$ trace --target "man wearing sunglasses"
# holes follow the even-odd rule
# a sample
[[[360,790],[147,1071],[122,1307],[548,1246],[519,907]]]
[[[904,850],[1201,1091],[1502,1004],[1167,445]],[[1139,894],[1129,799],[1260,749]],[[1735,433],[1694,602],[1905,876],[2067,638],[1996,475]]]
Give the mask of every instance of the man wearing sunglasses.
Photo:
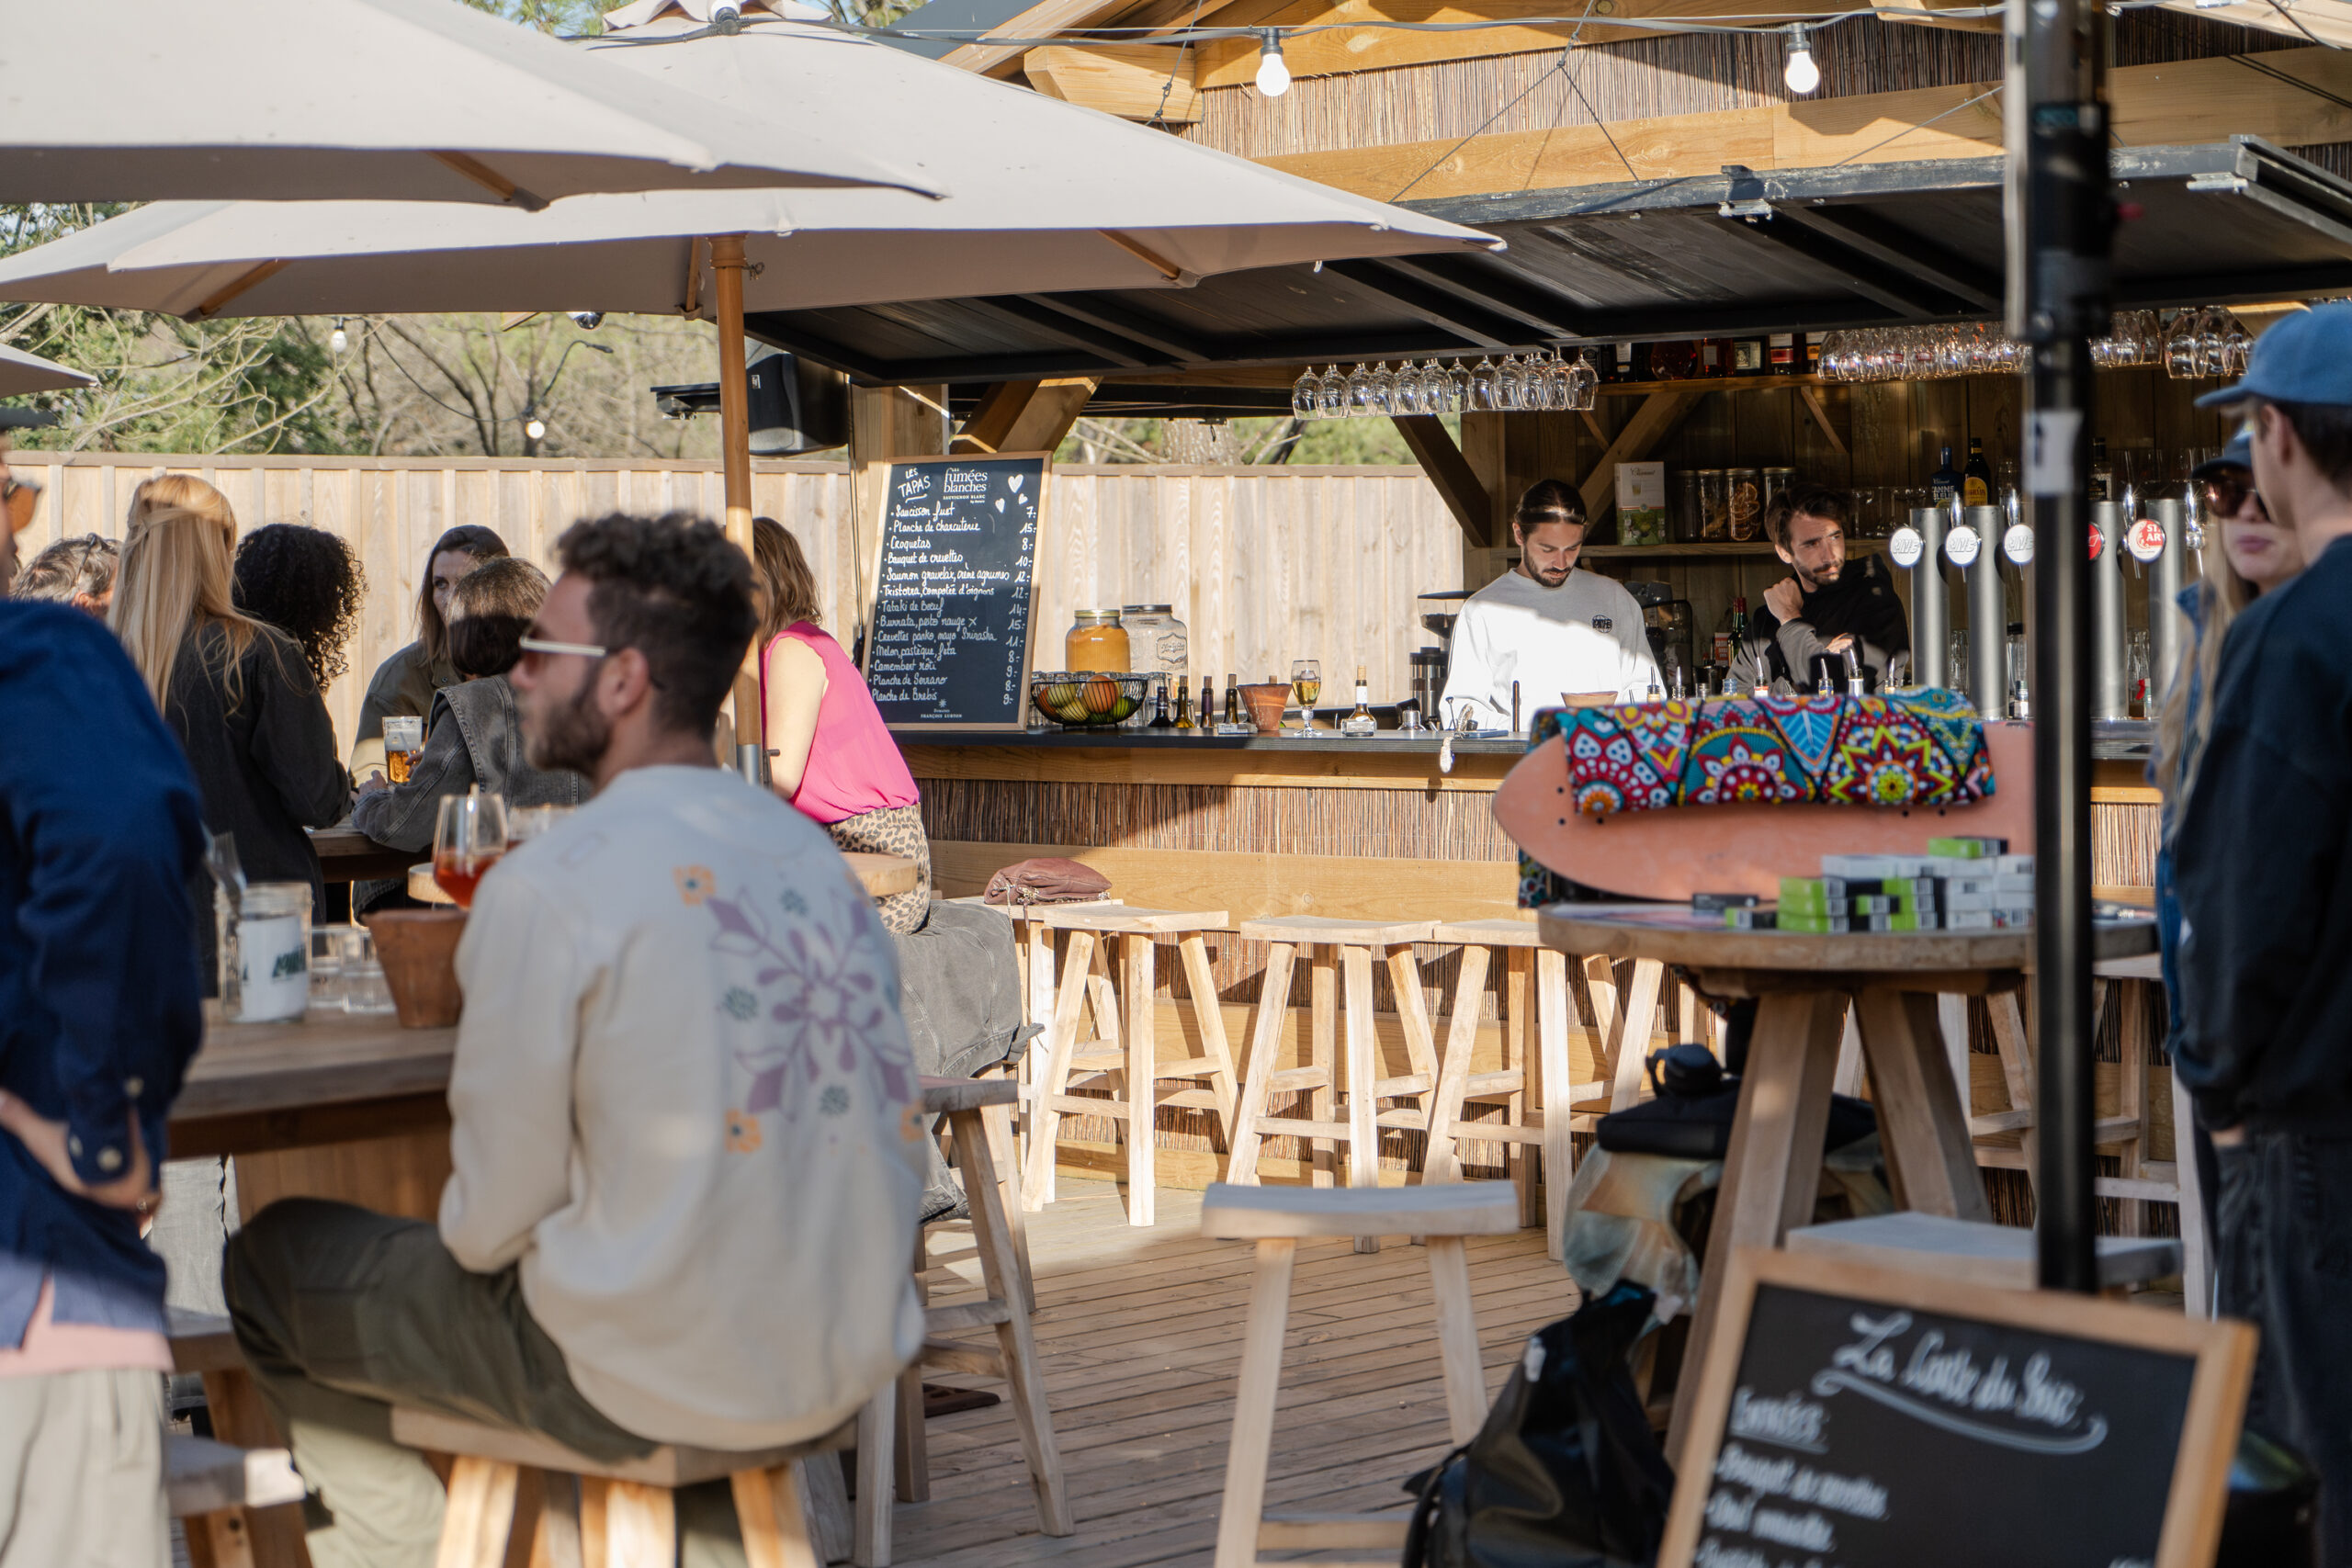
[[[2180,919],[2181,1024],[2173,1061],[2218,1149],[2217,1276],[2222,1311],[2256,1321],[2262,1334],[2247,1419],[2250,1427],[2298,1448],[2319,1470],[2322,1560],[2352,1562],[2352,1322],[2342,1310],[2352,1270],[2352,306],[2334,305],[2287,317],[2258,340],[2243,380],[2199,400],[2245,415],[2254,486],[2270,519],[2290,530],[2307,565],[2300,575],[2257,598],[2228,629],[2213,689],[2211,729],[2184,799],[2174,853]]]
[[[456,960],[466,999],[449,1088],[452,1167],[435,1226],[308,1199],[271,1205],[231,1241],[223,1282],[239,1340],[316,1496],[310,1545],[318,1565],[434,1562],[445,1497],[424,1457],[387,1440],[390,1409],[409,1405],[507,1423],[612,1461],[667,1442],[727,1452],[777,1447],[830,1433],[893,1379],[921,1346],[924,1321],[909,1273],[926,1148],[891,940],[825,831],[776,796],[715,765],[713,725],[755,628],[750,561],[709,522],[613,515],[572,526],[557,545],[561,568],[511,674],[529,761],[587,775],[597,794],[568,820],[510,852],[482,878]],[[686,1563],[726,1560],[724,1482],[680,1496]]]

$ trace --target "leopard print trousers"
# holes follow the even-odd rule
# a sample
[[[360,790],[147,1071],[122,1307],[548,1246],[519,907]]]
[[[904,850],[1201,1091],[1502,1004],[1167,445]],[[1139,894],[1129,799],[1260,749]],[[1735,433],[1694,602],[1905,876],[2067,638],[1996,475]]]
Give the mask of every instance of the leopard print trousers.
[[[888,930],[904,935],[921,929],[926,920],[932,895],[931,857],[919,804],[860,814],[830,825],[828,829],[838,847],[844,852],[882,852],[913,860],[918,867],[918,884],[907,892],[888,896],[877,901],[876,909]]]

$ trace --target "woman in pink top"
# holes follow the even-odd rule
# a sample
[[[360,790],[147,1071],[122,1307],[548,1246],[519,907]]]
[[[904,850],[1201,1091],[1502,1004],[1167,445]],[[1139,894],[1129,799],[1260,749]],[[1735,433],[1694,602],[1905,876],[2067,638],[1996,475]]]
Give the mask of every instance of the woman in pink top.
[[[919,869],[915,888],[880,900],[878,909],[888,929],[903,935],[922,929],[928,915],[931,883],[930,855],[914,781],[859,671],[838,642],[820,627],[815,578],[797,542],[775,520],[754,518],[754,554],[763,611],[761,633],[763,701],[772,786],[797,808],[828,829],[842,850],[886,852],[914,860]]]

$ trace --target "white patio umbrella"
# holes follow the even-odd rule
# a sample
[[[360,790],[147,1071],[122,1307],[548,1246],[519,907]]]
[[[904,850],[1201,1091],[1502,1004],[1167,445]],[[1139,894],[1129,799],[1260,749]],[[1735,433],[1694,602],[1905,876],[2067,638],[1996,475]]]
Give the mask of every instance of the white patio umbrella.
[[[10,397],[43,391],[68,389],[96,385],[94,376],[6,345],[0,345],[0,397]]]
[[[0,202],[75,202],[187,198],[368,198],[536,205],[585,192],[877,183],[933,190],[919,160],[897,164],[868,151],[855,121],[804,125],[788,140],[741,116],[451,0],[14,0],[0,10]]]
[[[567,310],[715,315],[718,320],[729,536],[750,546],[750,474],[742,391],[742,313],[978,295],[1182,286],[1215,273],[1311,261],[1499,246],[1491,236],[1298,178],[1144,128],[818,26],[774,20],[696,38],[692,21],[671,17],[619,34],[594,55],[722,107],[760,114],[787,141],[808,125],[849,117],[884,158],[925,157],[947,193],[936,200],[881,187],[574,197],[540,212],[376,202],[156,204],[0,262],[0,299],[126,307],[194,316]]]

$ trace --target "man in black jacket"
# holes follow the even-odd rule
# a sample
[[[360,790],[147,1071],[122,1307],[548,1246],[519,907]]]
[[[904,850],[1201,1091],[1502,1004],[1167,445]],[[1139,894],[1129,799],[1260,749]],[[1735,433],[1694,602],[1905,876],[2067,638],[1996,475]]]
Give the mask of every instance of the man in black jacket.
[[[2220,1155],[2217,1277],[2222,1311],[2255,1322],[2262,1331],[2248,1424],[2301,1450],[2320,1471],[2323,1562],[2352,1562],[2352,306],[2336,305],[2286,319],[2260,340],[2244,381],[2199,400],[2248,412],[2256,486],[2273,518],[2294,528],[2310,566],[2299,578],[2259,598],[2231,627],[2217,681],[2211,733],[2188,791],[2175,852],[2182,913],[2182,1029],[2173,1060]]]
[[[1812,690],[1817,656],[1832,655],[1833,678],[1842,680],[1857,659],[1873,671],[1878,685],[1884,685],[1889,660],[1911,648],[1905,614],[1883,561],[1874,556],[1849,567],[1844,533],[1852,512],[1849,496],[1837,490],[1815,486],[1774,496],[1766,514],[1766,530],[1780,558],[1792,573],[1765,592],[1763,610],[1753,622],[1750,649],[1763,652],[1775,677],[1786,677],[1800,690]]]

